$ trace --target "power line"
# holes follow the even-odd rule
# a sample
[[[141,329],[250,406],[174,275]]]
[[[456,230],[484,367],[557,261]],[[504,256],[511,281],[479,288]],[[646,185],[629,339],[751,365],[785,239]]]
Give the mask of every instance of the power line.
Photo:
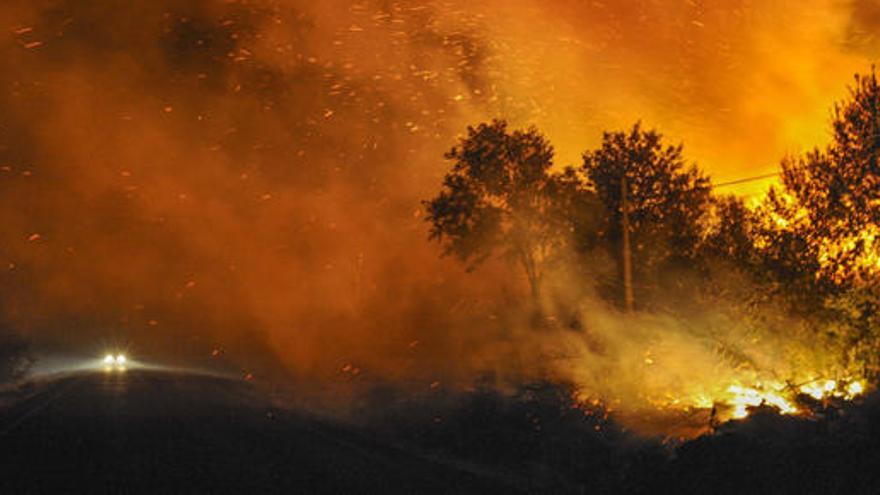
[[[773,173],[765,174],[762,175],[738,179],[722,183],[713,185],[714,188],[724,187],[734,185],[756,181],[770,178],[779,176],[782,173],[778,172]]]

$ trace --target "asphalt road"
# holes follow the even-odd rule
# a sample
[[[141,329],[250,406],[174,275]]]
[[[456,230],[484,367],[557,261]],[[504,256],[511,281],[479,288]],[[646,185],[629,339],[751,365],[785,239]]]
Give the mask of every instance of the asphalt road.
[[[497,482],[372,441],[340,426],[329,425],[292,412],[276,411],[254,390],[242,382],[197,375],[137,370],[122,372],[90,372],[62,378],[40,389],[39,393],[0,412],[0,494],[51,493],[510,493],[510,487],[499,486]]]

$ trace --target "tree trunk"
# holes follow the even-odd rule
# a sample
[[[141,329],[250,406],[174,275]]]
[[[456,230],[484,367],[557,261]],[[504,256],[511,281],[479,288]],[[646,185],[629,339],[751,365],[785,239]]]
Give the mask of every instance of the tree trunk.
[[[632,267],[630,237],[628,194],[628,189],[625,174],[621,177],[621,199],[622,221],[622,244],[623,250],[622,254],[623,258],[623,275],[624,297],[625,309],[628,313],[633,311],[634,301],[632,283]]]
[[[536,266],[534,259],[523,250],[519,250],[521,254],[520,258],[523,268],[526,273],[529,284],[531,300],[536,315],[540,314],[540,293],[541,277]]]
[[[540,278],[536,275],[531,275],[529,279],[531,294],[533,302],[536,306],[540,303]]]

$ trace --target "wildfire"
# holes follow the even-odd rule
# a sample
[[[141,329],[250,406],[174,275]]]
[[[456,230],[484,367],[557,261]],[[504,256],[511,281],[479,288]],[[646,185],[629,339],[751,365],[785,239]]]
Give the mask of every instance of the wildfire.
[[[829,380],[819,380],[805,384],[800,386],[799,391],[812,397],[817,400],[824,400],[831,397],[840,398],[847,400],[851,400],[864,393],[865,389],[865,383],[863,380],[841,381],[827,379]]]
[[[799,411],[793,403],[783,396],[785,387],[778,383],[771,383],[763,386],[750,387],[746,387],[738,385],[731,385],[727,390],[731,395],[727,402],[733,409],[731,417],[735,419],[740,419],[748,416],[750,407],[769,406],[776,407],[783,414],[793,414]]]
[[[844,236],[840,239],[832,239],[823,240],[819,247],[819,260],[834,279],[845,279],[851,271],[863,276],[876,276],[880,271],[880,243],[878,239],[880,231],[876,225],[868,225],[856,234]],[[849,256],[854,256],[852,267],[834,261]]]
[[[804,394],[818,401],[825,401],[832,398],[847,400],[852,400],[863,394],[866,389],[865,381],[860,379],[835,380],[831,379],[817,379],[801,385],[797,387],[774,381],[756,384],[752,386],[746,386],[739,384],[730,385],[726,390],[726,397],[712,403],[721,404],[730,408],[729,419],[742,419],[749,416],[751,408],[766,406],[776,408],[780,414],[791,415],[808,413],[808,411],[797,399],[798,394]],[[700,404],[706,401],[700,400]]]
[[[680,397],[667,394],[662,397],[645,397],[651,407],[641,410],[636,421],[643,426],[646,417],[657,418],[656,413],[667,419],[659,421],[664,425],[660,430],[665,434],[672,430],[687,436],[697,436],[707,432],[706,425],[694,423],[694,418],[709,418],[709,422],[716,421],[740,420],[747,418],[758,408],[772,409],[783,415],[806,416],[813,414],[816,405],[811,405],[804,395],[821,403],[826,407],[829,400],[848,401],[856,399],[868,390],[864,379],[826,379],[822,378],[798,385],[776,381],[759,382],[748,385],[733,383],[714,395],[702,392]],[[575,399],[586,408],[605,407],[606,415],[612,411],[611,404],[618,401],[604,402],[581,391],[575,394]],[[707,414],[711,411],[711,416],[699,415],[699,410]],[[634,421],[631,415],[623,421]],[[622,414],[628,414],[625,409]]]
[[[824,380],[805,384],[800,387],[801,392],[810,396],[817,400],[821,400],[826,397],[826,395],[833,392],[837,388],[837,384],[835,380]]]
[[[847,387],[847,391],[850,395],[854,397],[863,394],[865,389],[864,382],[860,381],[850,383]]]

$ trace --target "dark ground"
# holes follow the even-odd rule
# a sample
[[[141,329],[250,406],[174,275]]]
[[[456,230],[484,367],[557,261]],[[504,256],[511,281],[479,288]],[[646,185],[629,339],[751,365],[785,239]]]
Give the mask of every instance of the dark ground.
[[[567,389],[550,383],[527,386],[519,396],[503,396],[488,389],[432,401],[396,399],[391,392],[376,394],[363,410],[374,415],[354,427],[274,407],[265,395],[246,382],[193,374],[131,370],[124,372],[92,372],[66,376],[34,388],[28,398],[0,408],[0,494],[63,493],[546,493],[873,494],[880,493],[880,398],[875,394],[854,404],[840,403],[808,417],[781,416],[772,410],[755,410],[749,420],[721,425],[719,431],[675,446],[633,434],[602,414],[572,406]]]
[[[586,410],[573,404],[571,390],[559,384],[538,383],[525,386],[517,396],[503,396],[489,389],[462,396],[453,401],[427,408],[425,403],[404,404],[373,423],[373,428],[386,438],[396,438],[450,458],[469,460],[498,472],[519,474],[519,485],[531,493],[618,494],[880,494],[880,394],[875,393],[854,402],[812,403],[814,415],[782,415],[770,407],[755,408],[748,419],[721,424],[716,432],[681,442],[641,436],[615,422],[613,414],[606,417],[602,409]]]
[[[48,493],[508,493],[515,491],[499,482],[442,464],[363,438],[352,431],[292,413],[275,410],[245,383],[210,377],[136,370],[121,372],[92,372],[61,378],[24,401],[0,411],[0,494]]]

